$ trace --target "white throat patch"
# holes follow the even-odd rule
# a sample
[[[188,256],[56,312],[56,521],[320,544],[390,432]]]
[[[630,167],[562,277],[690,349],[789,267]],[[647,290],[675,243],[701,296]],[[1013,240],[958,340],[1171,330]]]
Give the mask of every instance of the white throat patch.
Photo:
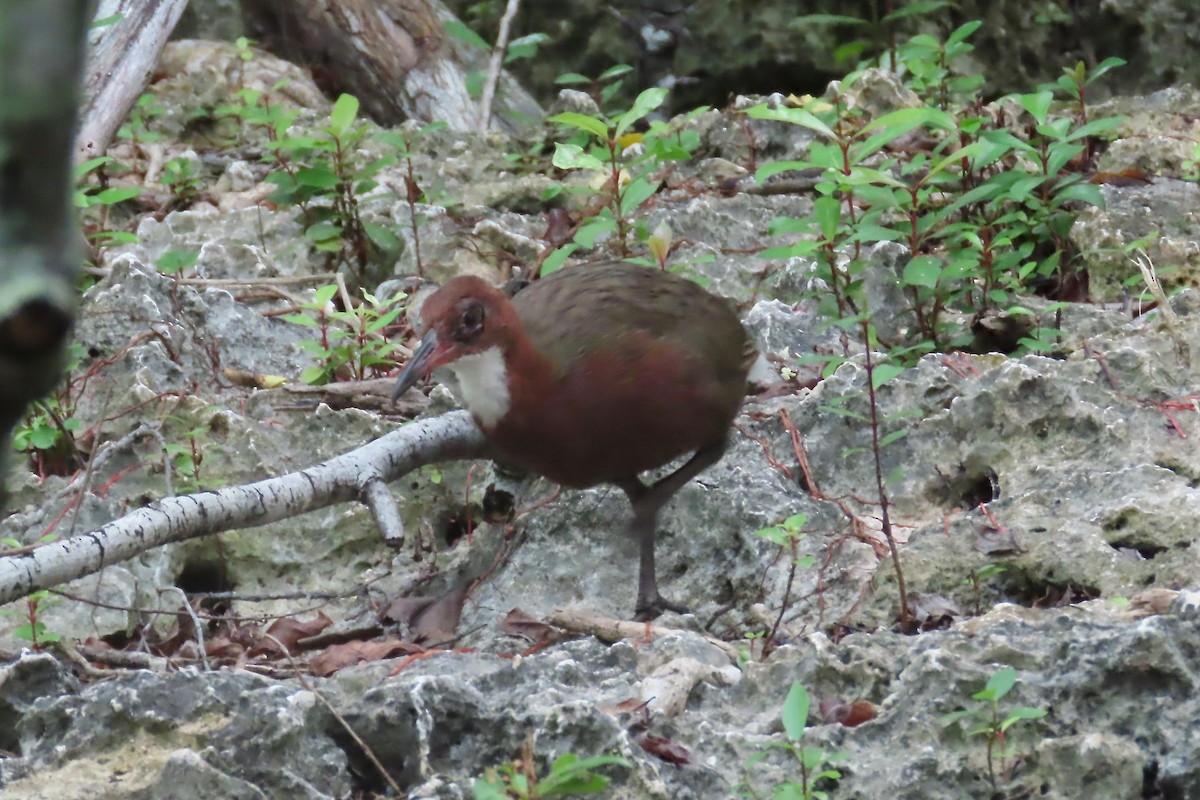
[[[455,375],[459,383],[462,402],[483,427],[491,428],[508,412],[510,399],[505,362],[500,347],[493,347],[481,352],[461,357],[446,365]]]

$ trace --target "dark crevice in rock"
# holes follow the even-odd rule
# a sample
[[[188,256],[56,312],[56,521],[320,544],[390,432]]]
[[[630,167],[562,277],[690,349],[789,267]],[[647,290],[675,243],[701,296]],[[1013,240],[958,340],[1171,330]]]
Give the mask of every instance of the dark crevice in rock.
[[[1010,602],[1032,608],[1048,608],[1065,606],[1101,597],[1100,589],[1092,586],[1065,584],[1033,579],[1028,576],[1005,573],[1009,579],[1004,585],[1004,591]]]
[[[932,488],[928,495],[933,502],[950,509],[967,509],[976,507],[981,504],[993,502],[999,499],[1001,495],[999,475],[989,466],[970,468],[961,465],[953,475],[939,473],[940,483]]]

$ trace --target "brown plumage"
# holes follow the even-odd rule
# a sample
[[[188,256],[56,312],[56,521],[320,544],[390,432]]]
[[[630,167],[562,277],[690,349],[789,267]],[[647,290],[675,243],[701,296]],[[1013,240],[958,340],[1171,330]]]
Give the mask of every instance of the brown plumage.
[[[428,333],[398,380],[395,397],[438,365],[456,371],[465,403],[488,439],[504,458],[560,483],[581,488],[607,482],[625,491],[634,508],[631,530],[642,544],[637,616],[648,619],[674,607],[658,594],[654,566],[654,528],[659,510],[681,486],[723,455],[730,427],[745,395],[747,375],[755,354],[747,334],[729,305],[693,282],[666,272],[620,263],[567,268],[532,284],[511,299],[476,277],[456,277],[428,299],[421,312]],[[637,476],[690,452],[694,456],[671,474],[648,486]]]

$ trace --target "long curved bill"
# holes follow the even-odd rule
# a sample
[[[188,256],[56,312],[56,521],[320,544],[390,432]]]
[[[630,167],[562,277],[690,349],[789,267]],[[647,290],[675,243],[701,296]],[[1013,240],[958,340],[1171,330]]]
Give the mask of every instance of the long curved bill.
[[[427,377],[437,367],[444,363],[451,347],[441,345],[435,330],[429,330],[423,337],[418,347],[398,377],[391,396],[393,405],[401,395],[420,380]]]

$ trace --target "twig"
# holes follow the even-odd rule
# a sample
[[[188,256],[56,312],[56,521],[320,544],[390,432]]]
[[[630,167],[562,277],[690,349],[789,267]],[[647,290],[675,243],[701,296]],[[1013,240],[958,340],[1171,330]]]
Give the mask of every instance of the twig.
[[[505,11],[500,21],[497,37],[490,59],[488,71],[481,97],[478,132],[484,136],[488,131],[491,119],[493,101],[503,62],[503,57],[507,47],[512,22],[519,10],[519,0],[508,0]]]
[[[360,499],[368,508],[385,544],[396,549],[404,545],[404,529],[402,519],[394,497],[387,485],[378,475],[371,475],[364,480],[360,495]]]
[[[308,681],[300,664],[297,663],[285,645],[269,633],[265,633],[264,637],[274,642],[289,662],[295,671],[295,677],[302,687],[313,694],[316,698],[342,726],[383,778],[389,785],[396,797],[404,795],[404,791],[393,778],[372,750],[350,725],[347,721],[319,691]]]
[[[606,642],[613,643],[628,638],[643,638],[647,636],[665,636],[682,630],[655,624],[613,619],[585,612],[569,609],[560,609],[551,613],[545,620],[547,624],[577,633],[587,634]],[[733,663],[737,663],[738,651],[732,644],[708,635],[696,634],[726,654]]]
[[[211,672],[212,668],[208,659],[204,637],[204,627],[186,594],[177,586],[166,587],[163,591],[173,591],[179,594],[184,609],[191,619],[195,630],[200,658],[206,672]]]

